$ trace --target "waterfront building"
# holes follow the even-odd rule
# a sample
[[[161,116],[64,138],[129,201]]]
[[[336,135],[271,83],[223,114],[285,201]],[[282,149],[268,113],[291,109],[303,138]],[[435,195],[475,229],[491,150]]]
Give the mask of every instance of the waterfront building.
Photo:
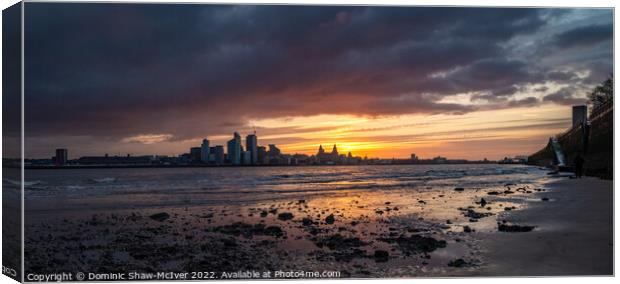
[[[255,134],[251,134],[246,136],[246,151],[250,152],[251,159],[250,164],[255,165],[258,163],[258,152],[257,146],[258,148],[257,141],[257,137]]]
[[[234,136],[233,139],[229,140],[227,144],[227,152],[229,163],[233,165],[240,165],[241,163],[241,139],[240,135],[236,132],[234,132]]]
[[[241,152],[241,156],[242,164],[245,165],[250,165],[252,164],[251,153],[250,151],[243,151]]]
[[[432,159],[433,164],[434,163],[439,164],[444,164],[448,162],[447,158],[445,157],[438,156]]]
[[[265,165],[268,164],[268,159],[266,147],[262,146],[258,146],[257,149],[257,163]]]
[[[110,156],[106,154],[105,156],[87,156],[81,157],[77,160],[78,164],[83,165],[148,165],[152,164],[155,160],[154,156],[132,156],[128,154],[127,156]]]
[[[210,152],[209,141],[208,139],[202,139],[200,159],[202,163],[208,163],[209,161],[209,156]]]
[[[268,155],[271,157],[276,157],[281,155],[281,150],[274,144],[269,144],[269,148]]]
[[[197,162],[201,161],[201,156],[202,148],[200,147],[191,147],[190,150],[190,161],[193,162]]]
[[[224,164],[225,160],[224,146],[218,145],[214,147],[214,154],[213,152],[214,158],[214,162],[216,165],[220,165]]]
[[[59,148],[61,149],[56,149],[55,154],[54,160],[54,164],[57,166],[62,166],[66,164],[68,160],[68,150],[63,148]]]
[[[319,149],[316,155],[316,159],[319,164],[331,164],[342,163],[343,161],[342,157],[339,155],[336,144],[334,144],[331,153],[326,153],[323,148],[320,144]],[[346,163],[346,156],[344,156],[344,160]]]
[[[331,154],[333,157],[337,157],[339,156],[336,144],[334,144],[333,147]]]

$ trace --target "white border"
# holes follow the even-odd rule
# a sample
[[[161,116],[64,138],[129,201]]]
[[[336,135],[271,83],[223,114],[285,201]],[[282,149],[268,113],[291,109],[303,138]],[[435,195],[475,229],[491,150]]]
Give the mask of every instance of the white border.
[[[137,0],[93,1],[60,0],[52,2],[102,2],[123,3],[211,3],[250,4],[296,4],[301,5],[305,4],[314,5],[364,5],[429,6],[469,6],[480,7],[484,6],[525,7],[616,7],[615,2],[611,1],[593,0],[586,1],[570,0],[561,1],[553,0],[503,0],[499,1],[479,0],[443,0],[439,1],[425,0],[413,0],[409,1],[401,0],[356,0],[352,1],[342,0],[248,0],[237,1],[233,0],[202,1],[162,0]],[[466,283],[488,283],[492,281],[500,281],[507,284],[520,283],[524,280],[534,283],[562,282],[567,283],[580,283],[593,280],[597,282],[608,283],[616,283],[612,277],[567,277],[521,278],[500,278],[492,277],[477,278],[428,279],[389,279],[390,283],[409,283],[413,281],[425,283],[432,281],[436,283],[444,283],[448,281],[458,281]],[[300,280],[292,282],[301,283],[352,283],[363,280]],[[22,54],[22,160],[24,152],[24,121],[23,96],[24,78],[23,51]],[[616,220],[618,220],[618,213],[615,209],[618,199],[618,195],[614,194],[614,229]],[[19,1],[3,1],[0,5],[3,10]],[[618,51],[614,41],[614,73],[618,73],[616,69],[615,55]],[[0,281],[4,282],[13,280],[2,274]],[[382,282],[386,279],[364,280],[374,283]],[[227,283],[253,283],[249,281],[227,281]],[[22,52],[23,48],[23,4],[22,6]],[[614,152],[614,161],[618,160],[620,153]],[[616,167],[614,171],[615,176],[619,176],[620,170]],[[618,245],[618,236],[614,233],[614,243]],[[30,0],[25,2],[51,2],[51,1]],[[614,272],[617,271],[618,265],[614,260]],[[614,39],[619,31],[614,27]],[[614,119],[614,125],[618,125],[617,115]],[[614,23],[618,22],[614,11]],[[614,140],[614,148],[619,144]],[[22,207],[24,201],[22,187]],[[178,281],[172,282],[165,282],[158,283],[178,283]],[[22,166],[22,185],[24,178]],[[614,257],[616,250],[616,246],[614,246]],[[0,108],[0,122],[2,112]],[[22,228],[22,243],[23,239],[23,226]],[[22,260],[22,273],[23,271],[23,258]],[[616,82],[615,89],[619,86]],[[3,176],[0,170],[0,178]]]

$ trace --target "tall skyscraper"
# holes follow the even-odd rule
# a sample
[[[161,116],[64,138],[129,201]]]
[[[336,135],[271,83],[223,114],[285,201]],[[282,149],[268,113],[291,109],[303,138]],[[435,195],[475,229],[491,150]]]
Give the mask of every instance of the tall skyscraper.
[[[257,137],[255,134],[251,134],[246,136],[246,151],[250,152],[250,164],[255,166],[258,162],[258,156],[257,141]]]
[[[202,140],[201,149],[201,155],[200,160],[204,163],[208,163],[209,161],[209,156],[210,152],[209,141],[208,139],[204,139]]]
[[[56,149],[56,153],[54,161],[56,166],[62,166],[66,164],[68,160],[68,150],[66,149]]]
[[[241,139],[240,135],[236,132],[234,132],[234,136],[233,139],[229,140],[227,144],[227,151],[229,162],[233,165],[240,165],[241,161]]]

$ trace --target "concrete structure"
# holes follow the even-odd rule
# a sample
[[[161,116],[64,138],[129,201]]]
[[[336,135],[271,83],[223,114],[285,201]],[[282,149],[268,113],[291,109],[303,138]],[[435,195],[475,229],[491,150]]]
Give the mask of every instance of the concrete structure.
[[[251,134],[246,136],[246,151],[250,151],[250,164],[255,166],[258,162],[257,136],[255,134]]]
[[[234,136],[233,139],[229,140],[227,144],[227,152],[229,163],[233,165],[240,165],[241,163],[241,139],[240,135],[236,132],[234,132]]]
[[[54,164],[57,166],[62,166],[66,164],[68,160],[68,150],[63,148],[59,148],[61,149],[56,149],[56,151],[54,159]]]
[[[587,122],[587,106],[585,105],[580,105],[576,106],[572,106],[572,126],[574,127],[581,124],[585,122]]]
[[[596,176],[609,179],[613,179],[613,156],[614,126],[613,103],[601,108],[597,109],[596,115],[590,116],[588,124],[578,124],[570,128],[566,132],[550,138],[548,144],[543,148],[537,152],[529,156],[527,163],[532,165],[543,166],[555,165],[559,166],[564,162],[565,170],[569,170],[573,166],[576,157],[580,156],[586,160],[585,167],[585,174],[591,176]],[[575,113],[575,106],[573,109],[574,118],[580,119],[585,111],[583,107]]]
[[[209,140],[205,139],[203,139],[201,146],[201,156],[200,160],[204,163],[208,163],[209,161],[210,148],[209,145]]]

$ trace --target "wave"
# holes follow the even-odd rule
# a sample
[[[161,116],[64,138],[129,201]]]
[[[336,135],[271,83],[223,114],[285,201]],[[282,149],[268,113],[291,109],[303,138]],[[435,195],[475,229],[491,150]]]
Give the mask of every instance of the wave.
[[[94,178],[90,180],[94,182],[97,183],[111,183],[116,181],[117,179],[113,177],[107,177],[103,178]]]
[[[17,181],[5,178],[4,177],[3,182],[9,183],[10,185],[17,186],[21,186],[22,184],[22,182],[21,181]],[[34,181],[24,181],[23,185],[26,187],[34,186],[42,183],[42,181],[36,180]]]

